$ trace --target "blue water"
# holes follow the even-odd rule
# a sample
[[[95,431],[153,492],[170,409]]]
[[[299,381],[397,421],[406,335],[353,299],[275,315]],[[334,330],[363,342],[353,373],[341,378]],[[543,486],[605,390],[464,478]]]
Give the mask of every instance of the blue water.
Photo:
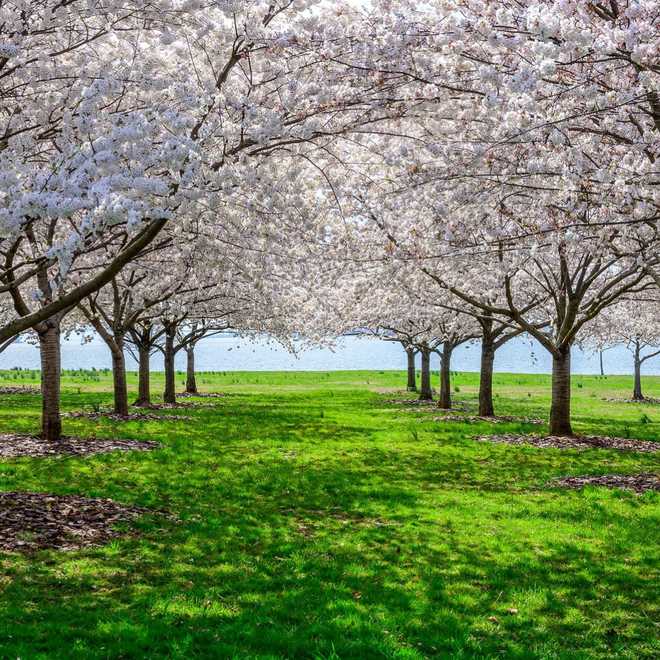
[[[200,342],[196,352],[196,366],[199,371],[230,371],[249,370],[253,371],[296,370],[320,371],[343,370],[381,370],[404,369],[406,365],[405,355],[400,345],[369,338],[347,337],[340,340],[334,349],[312,349],[293,355],[276,343],[262,339],[255,341],[232,336],[219,336]],[[551,357],[538,343],[524,338],[519,338],[508,343],[497,353],[495,367],[498,372],[521,373],[551,373]],[[84,345],[76,338],[63,342],[62,355],[64,369],[91,368],[109,368],[111,364],[109,350],[98,337]],[[0,369],[16,367],[35,369],[39,367],[39,356],[37,348],[29,344],[22,343],[13,345],[0,355]],[[605,374],[628,374],[632,372],[632,354],[623,346],[606,351],[604,355]],[[479,371],[479,345],[475,345],[457,348],[453,361],[453,369],[463,371]],[[573,373],[599,374],[599,355],[575,349],[573,355]],[[660,375],[660,358],[655,358],[644,364],[644,374]],[[162,357],[159,353],[152,358],[152,370],[162,370]],[[185,369],[185,352],[177,354],[177,369]],[[136,369],[135,361],[127,355],[128,369]],[[438,368],[439,362],[437,356],[433,356],[432,368]]]

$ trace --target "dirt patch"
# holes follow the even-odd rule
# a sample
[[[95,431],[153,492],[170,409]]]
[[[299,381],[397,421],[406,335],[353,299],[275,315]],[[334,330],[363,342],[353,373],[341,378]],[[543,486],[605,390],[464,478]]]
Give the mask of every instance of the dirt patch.
[[[593,436],[580,436],[572,437],[521,435],[507,434],[494,436],[477,436],[472,439],[481,442],[514,445],[530,445],[541,448],[578,449],[599,448],[653,453],[660,449],[660,443],[642,440]]]
[[[577,489],[581,489],[587,486],[599,486],[613,489],[618,488],[630,490],[640,494],[649,491],[660,491],[660,475],[649,473],[629,475],[611,475],[589,476],[567,477],[558,479],[551,483],[568,488]]]
[[[41,393],[40,389],[38,388],[27,386],[4,386],[0,388],[0,396],[5,395],[17,395],[21,394],[38,395]]]
[[[100,411],[96,412],[75,412],[65,413],[63,417],[78,419],[82,418],[94,420],[101,419],[108,419],[114,421],[188,421],[193,419],[192,417],[179,415],[159,415],[147,413],[130,413],[127,415],[122,415],[109,411]]]
[[[501,416],[489,417],[474,415],[454,415],[448,414],[432,418],[434,421],[439,422],[452,421],[473,423],[486,422],[495,424],[506,423],[520,423],[537,425],[541,425],[545,423],[544,420],[533,418],[525,418],[510,416]]]
[[[12,434],[0,434],[0,458],[34,457],[65,456],[80,456],[91,455],[116,451],[149,451],[161,447],[158,442],[120,439],[89,438],[65,437],[59,442],[48,442],[35,436]]]
[[[121,535],[115,528],[116,524],[132,521],[144,514],[154,512],[140,507],[124,505],[108,499],[95,499],[76,496],[59,496],[40,493],[8,492],[0,494],[0,550],[8,551],[29,552],[41,549],[70,550],[102,544]]]

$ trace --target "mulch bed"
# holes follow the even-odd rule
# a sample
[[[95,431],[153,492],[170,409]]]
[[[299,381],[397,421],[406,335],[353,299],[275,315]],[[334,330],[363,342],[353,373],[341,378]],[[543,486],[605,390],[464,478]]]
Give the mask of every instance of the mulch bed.
[[[612,475],[567,477],[558,479],[552,482],[564,487],[575,489],[581,489],[587,486],[597,486],[609,488],[618,488],[631,490],[640,494],[649,491],[660,491],[660,475],[649,473],[632,475]]]
[[[642,400],[631,399],[629,398],[604,398],[603,401],[617,403],[628,403],[644,405],[660,405],[660,399],[649,397]]]
[[[474,415],[457,415],[447,414],[438,417],[434,417],[433,421],[439,422],[452,421],[473,423],[486,422],[497,424],[506,423],[521,423],[537,425],[541,425],[545,423],[544,420],[533,418],[525,418],[510,416],[501,416],[489,417]]]
[[[83,418],[92,420],[101,419],[108,419],[114,421],[189,421],[193,419],[192,417],[179,415],[160,415],[145,413],[130,413],[127,415],[122,415],[109,411],[97,411],[93,412],[71,412],[63,414],[62,416],[77,419]]]
[[[177,394],[177,398],[223,398],[228,395],[224,393],[202,393],[202,392],[194,394],[185,392]]]
[[[393,405],[399,405],[411,408],[421,407],[424,408],[433,408],[441,410],[445,409],[439,409],[437,401],[431,400],[432,401],[415,399],[389,399],[384,402]],[[453,403],[451,410],[455,410],[460,412],[464,412],[470,409],[471,405],[470,403],[458,401]]]
[[[0,550],[9,551],[28,552],[45,549],[71,550],[100,545],[123,534],[113,528],[118,523],[130,522],[145,514],[154,512],[140,507],[124,505],[108,499],[95,499],[76,496],[59,496],[40,493],[6,492],[0,494]]]
[[[211,408],[216,407],[211,403],[189,402],[179,402],[175,403],[166,403],[150,404],[147,406],[132,406],[136,408],[147,410],[162,410],[185,409],[192,409]]]
[[[558,436],[542,436],[505,434],[494,436],[477,436],[472,439],[481,442],[512,445],[530,445],[541,448],[578,449],[596,448],[643,452],[651,453],[660,450],[660,442],[631,439],[590,436],[564,437]]]
[[[121,439],[64,437],[61,442],[47,442],[38,437],[34,436],[15,434],[0,434],[0,458],[37,457],[62,456],[60,455],[80,456],[91,455],[116,451],[149,451],[160,447],[159,443],[151,441],[144,441]]]
[[[27,386],[4,386],[0,388],[0,395],[11,395],[24,394],[37,395],[41,393],[40,389],[38,388]]]

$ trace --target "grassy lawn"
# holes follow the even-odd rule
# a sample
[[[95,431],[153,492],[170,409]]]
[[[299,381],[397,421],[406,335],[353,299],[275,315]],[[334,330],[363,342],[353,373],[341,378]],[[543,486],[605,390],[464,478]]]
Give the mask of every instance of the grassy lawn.
[[[159,440],[163,449],[148,453],[117,453],[84,458],[17,459],[0,461],[0,488],[102,497],[172,512],[176,518],[146,517],[137,524],[139,533],[97,548],[71,552],[42,551],[34,555],[0,554],[0,658],[234,657],[239,658],[658,658],[660,497],[594,488],[578,491],[555,489],[548,481],[558,476],[658,471],[659,455],[603,450],[567,451],[475,443],[471,435],[538,430],[530,425],[432,422],[433,412],[403,409],[385,402],[399,393],[406,376],[395,372],[338,372],[334,373],[220,373],[199,375],[200,389],[227,392],[226,398],[202,400],[205,407],[183,412],[195,421],[131,422],[65,420],[66,434]],[[630,396],[632,378],[574,377],[576,432],[660,440],[660,406],[605,402],[605,398]],[[498,413],[545,418],[549,404],[549,377],[497,374],[495,380]],[[68,372],[63,378],[63,405],[68,411],[111,404],[110,373]],[[0,396],[0,432],[37,431],[40,401],[37,395]],[[456,375],[456,399],[475,402],[477,374]],[[35,384],[38,374],[3,372],[0,386]],[[660,378],[645,378],[646,395],[660,398]],[[162,377],[154,375],[154,392],[161,389]]]

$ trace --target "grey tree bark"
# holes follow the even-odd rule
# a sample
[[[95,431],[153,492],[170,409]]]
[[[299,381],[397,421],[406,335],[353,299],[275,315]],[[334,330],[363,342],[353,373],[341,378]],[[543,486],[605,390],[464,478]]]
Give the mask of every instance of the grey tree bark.
[[[193,343],[185,347],[187,359],[186,386],[186,392],[190,394],[197,394],[198,392],[195,373],[195,344]]]
[[[633,400],[638,401],[643,401],[644,399],[641,382],[641,367],[642,363],[640,341],[635,341],[634,358],[634,379]]]
[[[164,322],[165,334],[164,353],[165,386],[163,398],[165,403],[172,404],[176,404],[176,384],[175,361],[175,353],[176,323]]]
[[[571,346],[557,351],[553,355],[552,388],[552,399],[550,415],[550,434],[561,436],[573,436],[571,421]]]
[[[407,391],[412,392],[417,392],[416,375],[415,359],[416,351],[414,347],[409,346],[405,348],[407,356]]]
[[[440,394],[438,402],[438,407],[446,410],[451,409],[452,404],[451,395],[451,359],[454,347],[449,341],[443,343],[441,355],[440,390]]]
[[[483,417],[491,417],[495,416],[493,398],[493,379],[495,352],[495,346],[492,337],[484,332],[481,347],[480,380],[479,395],[479,415]]]
[[[141,345],[138,348],[139,375],[138,373],[138,397],[134,405],[138,407],[147,407],[151,406],[150,379],[150,347]]]
[[[122,335],[116,335],[111,348],[113,379],[114,401],[114,410],[115,414],[127,417],[129,413],[128,394],[125,359],[124,350],[124,339]]]
[[[40,324],[38,332],[40,353],[41,371],[42,414],[41,435],[42,439],[51,442],[60,442],[62,435],[62,425],[60,409],[60,386],[61,364],[60,329],[61,318],[54,317]]]
[[[433,394],[431,384],[430,362],[431,352],[430,347],[424,346],[420,349],[421,357],[421,384],[419,400],[426,400],[430,401],[433,400]]]

